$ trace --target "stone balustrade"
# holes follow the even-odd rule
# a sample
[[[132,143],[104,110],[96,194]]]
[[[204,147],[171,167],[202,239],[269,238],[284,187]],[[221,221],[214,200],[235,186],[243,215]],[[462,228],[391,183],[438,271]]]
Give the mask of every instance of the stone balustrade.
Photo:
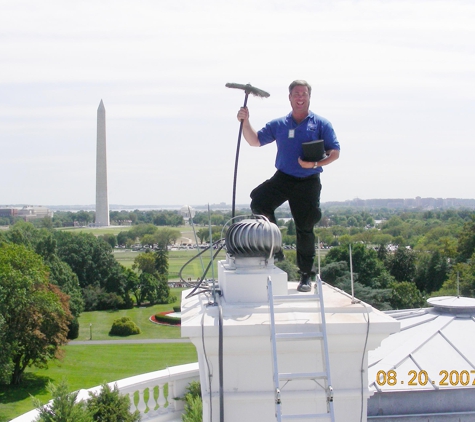
[[[172,367],[162,370],[139,375],[109,383],[112,388],[116,384],[121,394],[129,396],[131,403],[131,411],[139,410],[141,415],[142,421],[152,422],[181,421],[181,417],[184,407],[184,401],[179,399],[184,397],[188,385],[193,381],[199,381],[199,370],[198,363],[193,363]],[[11,422],[33,422],[38,415],[38,413],[35,409],[12,420]],[[97,386],[87,390],[80,390],[78,396],[78,400],[87,400],[89,397],[89,392],[96,392],[100,391],[101,386]]]

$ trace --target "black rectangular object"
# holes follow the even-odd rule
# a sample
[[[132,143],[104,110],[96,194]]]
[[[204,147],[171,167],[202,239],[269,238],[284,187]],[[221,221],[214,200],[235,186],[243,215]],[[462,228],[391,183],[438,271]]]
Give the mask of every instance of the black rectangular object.
[[[317,162],[321,160],[326,157],[324,146],[324,140],[313,140],[315,141],[306,142],[302,144],[303,154],[302,160],[312,162]]]

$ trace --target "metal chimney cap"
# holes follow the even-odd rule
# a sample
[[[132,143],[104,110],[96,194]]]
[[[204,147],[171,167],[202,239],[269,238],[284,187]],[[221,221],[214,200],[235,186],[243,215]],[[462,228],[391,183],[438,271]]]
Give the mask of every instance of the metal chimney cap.
[[[226,233],[226,247],[229,255],[239,257],[273,257],[273,255],[281,250],[282,242],[282,237],[279,228],[274,224],[263,218],[258,218],[254,219],[246,219],[236,223],[232,224]]]
[[[475,299],[473,298],[462,297],[452,296],[442,296],[440,297],[436,297],[430,298],[426,301],[435,308],[434,309],[438,310],[445,313],[475,313]]]

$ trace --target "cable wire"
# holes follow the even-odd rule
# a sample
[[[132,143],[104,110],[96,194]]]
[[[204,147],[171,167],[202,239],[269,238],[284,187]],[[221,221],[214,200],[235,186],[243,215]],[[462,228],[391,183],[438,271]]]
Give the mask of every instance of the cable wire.
[[[204,322],[205,312],[202,313],[201,326],[202,343],[204,359],[206,363],[208,370],[209,395],[210,417],[210,422],[212,421],[212,379],[213,375],[210,366],[208,359],[206,350],[205,345],[204,326]]]
[[[363,314],[366,321],[367,321],[367,325],[366,336],[363,351],[361,365],[361,406],[360,421],[363,422],[364,396],[364,362],[366,354],[368,340],[369,336],[370,324],[370,313],[368,308],[364,302],[357,302],[360,304],[366,309],[366,314]],[[366,317],[367,314],[367,319]]]

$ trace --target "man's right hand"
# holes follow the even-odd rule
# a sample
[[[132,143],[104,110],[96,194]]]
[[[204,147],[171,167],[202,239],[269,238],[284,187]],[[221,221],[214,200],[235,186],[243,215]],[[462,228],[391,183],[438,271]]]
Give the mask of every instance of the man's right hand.
[[[238,110],[237,118],[239,122],[244,121],[249,119],[249,111],[247,107],[241,107],[239,111]]]
[[[252,127],[249,120],[249,112],[247,107],[241,107],[237,114],[237,118],[242,124],[242,133],[244,137],[250,146],[254,146],[258,147],[260,144],[257,133]]]

